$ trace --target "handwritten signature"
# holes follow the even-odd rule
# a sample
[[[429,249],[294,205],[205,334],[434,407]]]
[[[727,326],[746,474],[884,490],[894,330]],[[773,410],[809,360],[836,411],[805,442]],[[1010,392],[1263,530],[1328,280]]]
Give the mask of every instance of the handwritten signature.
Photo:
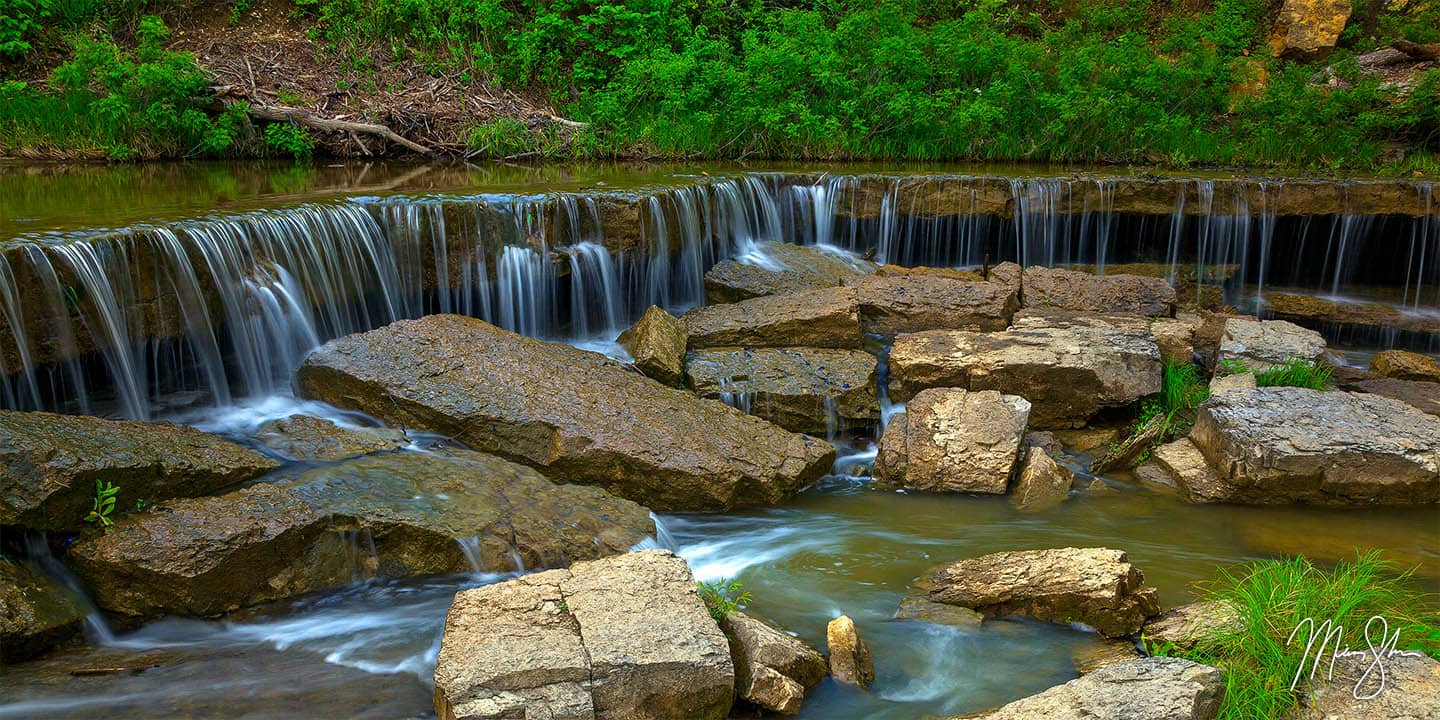
[[[1353,687],[1351,696],[1358,700],[1374,699],[1385,689],[1387,675],[1385,660],[1394,657],[1417,657],[1423,653],[1397,650],[1400,637],[1400,629],[1391,633],[1386,618],[1376,615],[1365,623],[1363,635],[1367,650],[1352,650],[1349,644],[1342,644],[1346,629],[1330,620],[1316,624],[1313,618],[1306,618],[1297,625],[1287,640],[1287,648],[1303,629],[1308,629],[1302,660],[1290,685],[1290,690],[1294,691],[1305,674],[1305,665],[1310,664],[1309,679],[1313,680],[1323,661],[1328,648],[1330,656],[1326,679],[1332,679],[1336,663],[1340,658],[1374,656]],[[1362,695],[1362,689],[1373,680],[1374,691]]]

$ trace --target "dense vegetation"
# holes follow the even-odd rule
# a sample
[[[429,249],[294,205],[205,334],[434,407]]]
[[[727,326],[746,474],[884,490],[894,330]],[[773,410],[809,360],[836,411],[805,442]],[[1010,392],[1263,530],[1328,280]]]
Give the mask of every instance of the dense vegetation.
[[[1314,79],[1323,66],[1273,59],[1266,43],[1276,5],[1266,0],[1075,0],[859,3],[848,0],[632,0],[624,3],[571,0],[297,0],[293,11],[338,58],[363,66],[377,47],[438,74],[454,72],[542,95],[584,128],[530,125],[510,117],[479,118],[463,138],[484,155],[963,159],[1295,166],[1324,169],[1379,167],[1433,172],[1440,147],[1440,69],[1425,74],[1413,92],[1399,93],[1359,70],[1352,57],[1401,37],[1420,42],[1440,40],[1440,10],[1430,3],[1358,3],[1340,48],[1327,60],[1340,80],[1328,85]],[[141,16],[173,7],[153,0],[0,0],[0,56],[30,66],[47,52],[70,56],[44,83],[7,82],[0,91],[0,136],[8,153],[36,147],[102,147],[111,155],[304,154],[310,145],[293,130],[249,131],[241,114],[204,111],[203,74],[188,55],[163,50],[163,25]],[[109,39],[113,33],[136,48],[123,52]]]

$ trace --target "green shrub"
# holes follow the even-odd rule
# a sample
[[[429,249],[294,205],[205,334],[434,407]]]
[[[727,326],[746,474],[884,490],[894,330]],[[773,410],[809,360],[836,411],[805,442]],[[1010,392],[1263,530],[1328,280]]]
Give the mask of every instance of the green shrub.
[[[751,594],[743,589],[743,585],[740,581],[721,578],[713,582],[697,582],[697,589],[711,616],[718,621],[744,606],[751,600]]]
[[[314,148],[314,143],[307,129],[303,127],[287,123],[273,123],[265,127],[263,133],[263,141],[266,148],[273,154],[279,156],[289,156],[298,161],[311,156]]]

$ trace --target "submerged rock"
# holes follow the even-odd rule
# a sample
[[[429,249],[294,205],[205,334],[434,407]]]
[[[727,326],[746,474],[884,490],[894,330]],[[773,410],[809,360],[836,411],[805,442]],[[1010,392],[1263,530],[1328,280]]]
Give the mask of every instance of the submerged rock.
[[[0,662],[9,663],[18,662],[41,654],[77,635],[87,614],[84,604],[62,585],[43,573],[29,566],[0,557]]]
[[[178,501],[121,519],[108,533],[81,541],[70,550],[71,564],[93,590],[96,604],[113,613],[142,618],[165,614],[213,616],[249,605],[310,592],[372,576],[402,577],[483,570],[500,571],[559,565],[626,551],[655,532],[647,510],[593,487],[554,484],[532,469],[485,454],[457,450],[444,453],[402,453],[374,455],[310,471],[292,479],[259,484],[226,495]]]
[[[879,443],[873,476],[878,484],[925,491],[1004,494],[1016,464],[1030,411],[1030,403],[1021,397],[990,391],[973,392],[951,388],[933,388],[922,391],[908,403],[906,412],[891,419]]]
[[[532,712],[544,708],[544,717],[559,720],[721,720],[730,710],[735,690],[735,672],[727,640],[700,600],[688,565],[667,551],[649,550],[538,573],[458,593],[448,613],[435,671],[435,708],[440,720],[502,720],[536,717]]]
[[[750,413],[793,431],[823,433],[853,422],[872,424],[880,418],[876,386],[877,364],[876,357],[863,351],[810,348],[748,348],[700,350],[690,353],[686,366],[687,386],[703,397],[717,399],[727,395],[734,399],[734,404]],[[836,417],[829,416],[832,408]]]
[[[979,628],[983,623],[984,616],[972,609],[935,602],[926,597],[916,596],[909,596],[901,599],[895,618],[944,625],[970,630]]]
[[[557,479],[596,485],[659,510],[716,510],[783,501],[823,475],[833,462],[834,448],[822,441],[789,432],[734,409],[659,384],[597,354],[523,337],[478,320],[452,315],[436,315],[333,341],[313,352],[297,372],[296,386],[304,396],[367,412],[395,426],[422,428],[455,438],[467,446],[539,468]]]
[[[933,572],[928,579],[930,600],[971,608],[990,616],[1024,615],[1055,622],[1086,624],[1107,637],[1127,636],[1139,630],[1145,620],[1159,612],[1156,588],[1144,585],[1144,574],[1128,562],[1126,552],[1104,548],[1062,548],[998,553],[959,561]]]
[[[1340,326],[1369,331],[1401,331],[1422,334],[1440,333],[1440,320],[1433,313],[1415,312],[1376,302],[1358,302],[1308,295],[1267,292],[1265,296],[1265,308],[1268,314],[1283,320],[1290,320],[1311,326],[1334,328]]]
[[[1025,306],[1055,308],[1077,311],[1107,313],[1127,313],[1149,316],[1167,316],[1173,313],[1176,297],[1175,289],[1163,278],[1121,274],[1107,275],[1095,275],[1083,272],[1031,265],[1023,270],[1023,298]]]
[[[825,657],[797,638],[738,611],[734,611],[719,620],[720,627],[728,639],[736,675],[736,693],[738,697],[763,709],[791,716],[798,712],[807,689],[820,682],[828,672]]]
[[[865,277],[846,283],[857,292],[864,332],[885,335],[936,329],[955,329],[977,331],[999,331],[1008,326],[1019,304],[1016,294],[1012,289],[1000,283],[966,281],[931,273],[912,273],[901,276],[894,275]]]
[[[386,428],[341,428],[329,419],[299,414],[268,422],[258,428],[256,439],[259,443],[278,454],[293,460],[306,461],[337,461],[372,453],[390,451],[406,447],[409,443],[402,431]]]
[[[830,675],[838,682],[868,689],[874,680],[875,672],[869,648],[860,636],[854,623],[848,616],[842,615],[828,622],[826,630]]]
[[[1258,504],[1295,503],[1330,505],[1396,505],[1440,502],[1440,420],[1402,402],[1375,395],[1285,387],[1265,387],[1246,392],[1220,394],[1201,405],[1190,437],[1219,477],[1217,486],[1202,492],[1187,487],[1189,494],[1211,501]]]
[[[731,303],[760,296],[839,286],[849,279],[875,273],[878,266],[842,250],[828,247],[775,242],[759,242],[745,257],[720,260],[705,275],[706,301],[711,304]]]
[[[1413,381],[1440,382],[1440,362],[1430,356],[1408,351],[1391,349],[1379,352],[1371,358],[1370,365],[1371,370],[1382,377]]]
[[[636,368],[645,375],[672,387],[679,385],[683,377],[685,351],[688,341],[688,335],[685,323],[657,306],[650,306],[638,322],[620,334],[617,341],[633,358]]]
[[[1325,339],[1319,333],[1282,320],[1257,320],[1242,318],[1230,318],[1225,323],[1218,354],[1219,364],[1229,360],[1243,362],[1249,370],[1259,372],[1292,360],[1314,362],[1319,359],[1326,349]]]
[[[1091,720],[1098,718],[1114,720],[1211,720],[1217,716],[1224,689],[1221,670],[1179,658],[1157,656],[1104,666],[1080,678],[983,714],[966,716],[975,720]]]
[[[1041,511],[1060,505],[1067,497],[1074,479],[1074,472],[1060,465],[1043,450],[1037,447],[1030,447],[1027,451],[1010,500],[1020,511],[1033,512]]]
[[[1072,653],[1071,658],[1077,673],[1083,676],[1106,666],[1132,661],[1144,657],[1134,643],[1129,640],[1122,640],[1096,637],[1090,642],[1075,649]]]
[[[810,347],[856,349],[861,348],[862,340],[858,301],[854,290],[849,288],[829,288],[759,297],[735,303],[702,307],[691,311],[683,317],[689,331],[689,347],[693,349],[722,347]]]
[[[77,531],[89,525],[83,519],[92,509],[98,481],[118,486],[117,509],[122,511],[142,500],[148,503],[209,493],[261,475],[279,466],[278,462],[228,441],[182,425],[109,420],[94,417],[0,410],[0,525],[18,525],[40,530]]]

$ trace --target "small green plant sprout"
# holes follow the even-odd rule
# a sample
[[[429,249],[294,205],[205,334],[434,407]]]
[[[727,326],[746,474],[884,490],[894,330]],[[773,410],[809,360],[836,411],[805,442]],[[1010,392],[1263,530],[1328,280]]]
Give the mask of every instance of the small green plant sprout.
[[[111,515],[115,509],[120,488],[106,481],[96,480],[96,495],[94,499],[91,512],[85,516],[84,522],[97,523],[104,528],[109,528],[114,524]]]
[[[729,615],[750,602],[751,594],[743,589],[743,584],[738,580],[728,580],[724,578],[711,582],[699,581],[696,585],[700,596],[712,617],[717,621]]]

